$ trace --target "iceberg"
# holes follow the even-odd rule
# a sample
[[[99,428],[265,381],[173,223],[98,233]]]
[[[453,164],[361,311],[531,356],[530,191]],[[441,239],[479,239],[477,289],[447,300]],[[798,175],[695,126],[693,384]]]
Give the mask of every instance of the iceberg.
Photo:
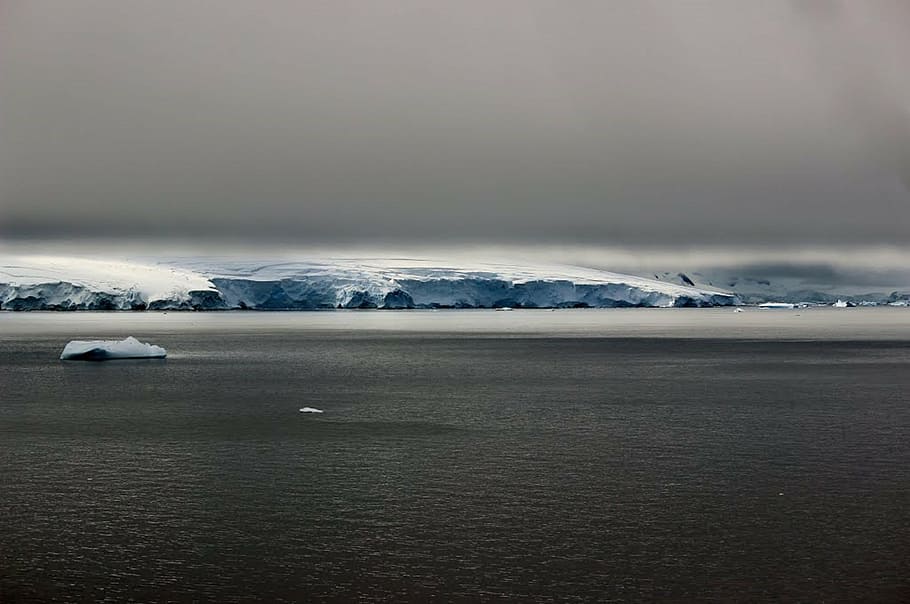
[[[140,342],[140,341],[131,336],[121,341],[113,340],[72,341],[67,344],[60,356],[60,360],[79,360],[98,361],[118,359],[155,358],[166,358],[166,350],[162,347]]]
[[[308,407],[304,407],[299,409],[299,412],[304,413],[313,413],[320,414],[324,413],[324,411],[316,408]]]

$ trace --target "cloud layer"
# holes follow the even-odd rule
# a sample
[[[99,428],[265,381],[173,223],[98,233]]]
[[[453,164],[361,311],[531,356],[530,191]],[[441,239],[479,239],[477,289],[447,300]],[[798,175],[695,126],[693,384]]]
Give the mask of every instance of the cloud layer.
[[[521,1],[428,3],[406,0],[391,2],[157,2],[10,0],[0,5],[0,235],[7,238],[100,237],[206,237],[314,243],[348,241],[470,241],[622,243],[905,243],[910,220],[910,71],[910,10],[899,0],[856,2],[553,2]]]

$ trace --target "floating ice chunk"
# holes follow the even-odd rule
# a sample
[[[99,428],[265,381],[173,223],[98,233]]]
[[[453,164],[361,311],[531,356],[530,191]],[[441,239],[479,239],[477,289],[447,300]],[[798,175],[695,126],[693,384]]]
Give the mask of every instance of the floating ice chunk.
[[[767,302],[759,305],[760,308],[775,309],[791,309],[796,308],[797,305],[792,303],[778,302]]]
[[[111,340],[71,341],[66,345],[60,357],[61,360],[86,360],[97,361],[115,359],[155,358],[166,358],[166,350],[161,347],[141,342],[131,336],[121,341]]]
[[[320,414],[325,412],[322,410],[310,407],[305,407],[298,409],[302,413],[316,413]]]
[[[733,312],[736,313],[740,313],[744,312],[742,308],[737,308],[739,307],[735,308]]]

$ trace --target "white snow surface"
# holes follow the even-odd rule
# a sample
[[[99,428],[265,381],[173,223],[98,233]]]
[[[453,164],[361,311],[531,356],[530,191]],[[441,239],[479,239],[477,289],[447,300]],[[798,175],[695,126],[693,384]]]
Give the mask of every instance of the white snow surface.
[[[86,286],[99,291],[135,291],[150,299],[164,299],[186,295],[188,291],[215,290],[207,278],[193,271],[165,264],[146,264],[124,260],[110,260],[56,256],[15,256],[4,258],[0,267],[0,283],[12,285],[32,285],[64,281],[76,285]]]
[[[555,264],[539,264],[527,265],[508,262],[461,262],[457,264],[435,259],[395,258],[367,258],[345,257],[341,258],[320,258],[290,261],[228,260],[216,258],[198,258],[183,260],[165,260],[164,262],[195,270],[210,277],[236,277],[264,281],[305,277],[328,276],[338,279],[351,279],[357,282],[389,286],[398,281],[443,279],[454,280],[480,277],[501,279],[517,283],[564,280],[579,284],[621,283],[652,288],[662,291],[691,292],[693,288],[636,276],[571,265]]]
[[[256,309],[377,308],[623,306],[706,306],[734,304],[734,296],[724,291],[690,286],[578,266],[492,262],[448,262],[442,259],[329,257],[262,259],[236,259],[212,257],[108,259],[49,256],[16,256],[0,259],[0,308],[20,310],[51,309]]]
[[[101,305],[110,309],[126,309],[159,301],[164,306],[179,307],[179,303],[191,299],[190,292],[216,292],[211,282],[204,276],[193,271],[165,264],[64,256],[20,255],[0,258],[0,304],[4,309],[15,298],[34,299],[39,308],[91,309],[100,302],[99,293],[110,303]]]
[[[167,353],[165,349],[159,346],[141,342],[134,337],[130,336],[121,341],[113,340],[72,341],[67,344],[60,356],[60,360],[100,360],[146,358],[165,358]]]

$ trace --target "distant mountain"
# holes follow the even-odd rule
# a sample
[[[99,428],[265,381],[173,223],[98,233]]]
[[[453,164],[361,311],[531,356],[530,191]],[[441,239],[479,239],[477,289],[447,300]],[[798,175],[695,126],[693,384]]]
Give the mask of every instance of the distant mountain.
[[[772,301],[792,303],[832,304],[840,300],[856,305],[869,304],[885,304],[904,305],[910,301],[910,286],[896,290],[891,288],[876,291],[863,282],[862,276],[856,277],[854,282],[833,279],[831,274],[824,274],[823,278],[813,277],[807,270],[805,274],[780,274],[772,268],[765,269],[746,266],[734,268],[684,272],[666,271],[649,274],[657,281],[690,286],[705,289],[719,289],[733,294],[744,304],[759,304]],[[830,279],[826,283],[824,277]]]

